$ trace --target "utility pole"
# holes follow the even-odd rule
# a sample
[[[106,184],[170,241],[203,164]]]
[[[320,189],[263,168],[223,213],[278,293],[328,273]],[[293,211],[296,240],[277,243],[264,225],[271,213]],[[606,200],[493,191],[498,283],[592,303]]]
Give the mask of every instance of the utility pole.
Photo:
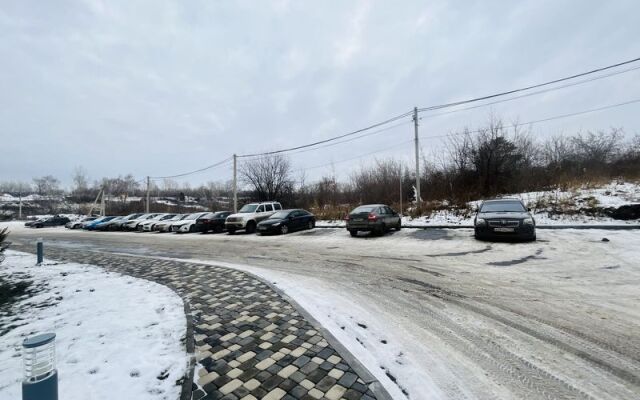
[[[102,190],[101,203],[101,216],[105,216],[106,207],[105,204],[105,190],[103,186]]]
[[[414,123],[414,132],[415,154],[415,158],[416,168],[415,172],[416,178],[416,206],[419,211],[421,208],[421,200],[420,177],[420,171],[419,148],[418,120],[418,112],[417,107],[414,107],[413,119]]]
[[[399,187],[400,209],[400,214],[402,217],[403,203],[402,205],[403,201],[402,193],[403,189],[402,182],[402,164],[400,164],[399,173],[399,182],[400,186]]]
[[[233,195],[234,213],[237,213],[237,156],[235,153],[233,156]]]
[[[145,212],[148,213],[149,213],[150,205],[149,201],[150,197],[150,178],[151,177],[147,176],[147,180],[146,197],[146,203]]]

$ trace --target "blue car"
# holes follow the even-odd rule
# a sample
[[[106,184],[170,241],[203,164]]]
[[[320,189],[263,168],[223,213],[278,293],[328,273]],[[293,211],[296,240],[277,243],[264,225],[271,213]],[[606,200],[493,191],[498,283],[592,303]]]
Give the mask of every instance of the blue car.
[[[95,230],[99,229],[100,224],[105,224],[112,220],[112,219],[117,218],[114,216],[106,216],[108,217],[103,217],[99,218],[84,226],[83,229],[88,230]]]

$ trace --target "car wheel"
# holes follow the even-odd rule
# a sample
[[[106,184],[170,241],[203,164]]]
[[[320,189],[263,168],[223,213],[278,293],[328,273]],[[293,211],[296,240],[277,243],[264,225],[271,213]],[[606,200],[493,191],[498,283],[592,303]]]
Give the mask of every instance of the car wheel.
[[[228,229],[228,234],[230,235],[234,235],[235,233],[235,229]]]
[[[308,229],[313,229],[315,227],[314,220],[313,222],[312,220],[308,222]]]
[[[219,225],[218,225],[214,228],[214,232],[217,233],[222,233],[223,231],[223,227]]]
[[[400,231],[402,229],[401,224],[401,222],[399,222],[396,228],[396,231]]]
[[[255,222],[251,221],[247,223],[246,228],[246,232],[249,233],[254,233],[256,229],[256,225]]]
[[[280,229],[281,234],[283,234],[283,235],[288,233],[289,231],[289,229],[287,225],[283,224]]]
[[[192,224],[189,228],[189,233],[194,233],[195,231],[195,226],[193,225]]]
[[[349,232],[352,237],[356,237],[358,233],[358,231],[354,230],[350,230]]]

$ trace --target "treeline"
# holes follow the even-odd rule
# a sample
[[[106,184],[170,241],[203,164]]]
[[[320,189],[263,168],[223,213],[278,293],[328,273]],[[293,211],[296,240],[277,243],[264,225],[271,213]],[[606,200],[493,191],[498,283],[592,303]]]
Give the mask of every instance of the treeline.
[[[589,131],[540,139],[531,130],[524,127],[506,126],[501,120],[495,120],[476,130],[466,129],[450,134],[438,158],[422,159],[420,202],[416,202],[415,179],[411,166],[393,158],[377,160],[370,165],[353,171],[347,180],[340,181],[331,173],[309,184],[304,178],[294,177],[291,162],[285,155],[274,155],[242,162],[239,167],[239,204],[250,201],[279,200],[287,207],[301,207],[310,209],[323,218],[339,218],[352,206],[364,203],[385,203],[399,209],[401,200],[403,211],[419,212],[438,207],[464,207],[468,201],[503,194],[547,190],[601,183],[616,178],[634,180],[640,178],[640,136],[626,137],[622,129],[612,128],[606,131]],[[13,194],[30,192],[45,196],[65,194],[65,200],[74,203],[88,203],[94,200],[101,188],[105,188],[113,212],[137,211],[141,209],[146,193],[146,182],[138,180],[131,175],[100,179],[90,184],[85,171],[81,167],[74,171],[72,188],[66,192],[61,189],[59,180],[51,176],[35,178],[32,183],[8,182],[0,183],[0,192]],[[174,211],[197,204],[207,209],[232,209],[232,182],[211,182],[196,187],[170,180],[152,182],[151,195],[154,199],[167,199],[151,206],[157,211]]]

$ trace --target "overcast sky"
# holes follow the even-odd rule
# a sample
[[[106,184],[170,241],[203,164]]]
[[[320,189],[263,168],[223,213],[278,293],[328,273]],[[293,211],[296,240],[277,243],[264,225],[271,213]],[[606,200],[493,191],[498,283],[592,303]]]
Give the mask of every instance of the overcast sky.
[[[92,179],[130,173],[137,177],[167,175],[193,170],[226,158],[233,154],[277,149],[334,136],[369,125],[414,108],[479,96],[557,78],[640,56],[640,1],[625,1],[357,1],[47,1],[3,0],[0,5],[0,180],[27,180],[50,173],[68,184],[75,166],[84,166]],[[421,120],[422,149],[429,158],[439,153],[442,139],[427,139],[469,126],[475,128],[486,122],[491,114],[522,122],[609,105],[640,98],[640,69],[598,81],[482,108]],[[410,143],[414,129],[409,122],[368,138],[319,150],[290,155],[294,169],[306,168],[310,180],[333,170],[345,180],[351,169],[391,155],[409,161],[414,153]],[[532,126],[537,136],[623,126],[629,136],[640,132],[640,103],[619,108]],[[223,167],[186,178],[191,184],[231,178],[231,169]],[[391,150],[353,159],[392,146]]]

